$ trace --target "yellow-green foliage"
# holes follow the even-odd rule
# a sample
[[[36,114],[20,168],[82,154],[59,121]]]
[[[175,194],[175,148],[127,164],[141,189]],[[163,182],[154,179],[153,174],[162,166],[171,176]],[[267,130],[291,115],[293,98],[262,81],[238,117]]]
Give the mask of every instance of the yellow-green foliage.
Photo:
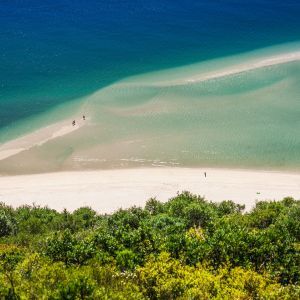
[[[168,253],[161,253],[159,257],[153,258],[145,264],[145,266],[138,269],[139,278],[141,285],[145,288],[144,292],[150,299],[232,299],[277,299],[285,294],[280,285],[270,278],[268,274],[259,274],[253,271],[237,267],[233,268],[225,267],[215,270],[203,265],[189,266],[183,264],[178,260],[171,258]]]
[[[110,215],[99,215],[87,206],[72,213],[65,211],[61,213],[47,208],[25,206],[14,209],[0,203],[0,299],[163,299],[167,300],[180,299],[213,299],[217,300],[230,299],[271,299],[296,300],[300,299],[300,202],[290,198],[277,202],[259,202],[253,210],[247,213],[242,213],[243,207],[230,201],[225,201],[219,204],[206,201],[201,197],[185,192],[164,203],[150,198],[144,209],[135,207],[125,210],[120,210]]]

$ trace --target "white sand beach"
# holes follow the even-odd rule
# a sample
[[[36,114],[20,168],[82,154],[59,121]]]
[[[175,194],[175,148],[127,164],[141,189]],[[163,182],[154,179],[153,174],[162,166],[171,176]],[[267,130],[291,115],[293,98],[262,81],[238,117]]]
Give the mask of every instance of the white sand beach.
[[[34,204],[61,210],[65,208],[71,211],[82,206],[89,206],[101,213],[108,213],[120,208],[127,208],[134,205],[143,206],[147,200],[152,197],[165,201],[179,192],[186,190],[203,196],[207,199],[218,202],[229,199],[241,204],[245,204],[247,209],[251,209],[256,201],[268,199],[273,200],[279,200],[288,195],[300,200],[300,174],[280,172],[243,170],[215,169],[161,168],[140,169],[104,170],[94,171],[64,172],[30,175],[4,176],[0,177],[0,201],[15,207],[26,204]],[[203,176],[205,171],[208,177]]]

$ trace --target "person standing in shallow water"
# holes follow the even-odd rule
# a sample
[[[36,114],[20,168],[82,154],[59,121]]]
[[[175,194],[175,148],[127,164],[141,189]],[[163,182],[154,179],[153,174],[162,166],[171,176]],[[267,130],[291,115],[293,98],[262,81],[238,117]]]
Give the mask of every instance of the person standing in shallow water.
[[[72,125],[75,126],[76,124],[75,120],[73,120]]]
[[[84,122],[86,118],[84,114],[83,117]]]

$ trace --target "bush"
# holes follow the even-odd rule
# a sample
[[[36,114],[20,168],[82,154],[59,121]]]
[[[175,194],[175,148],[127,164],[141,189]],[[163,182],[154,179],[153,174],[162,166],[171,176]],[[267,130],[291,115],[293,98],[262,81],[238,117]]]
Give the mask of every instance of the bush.
[[[92,258],[95,252],[95,247],[91,241],[83,240],[79,240],[74,237],[69,230],[67,230],[60,233],[56,233],[47,239],[44,248],[44,254],[50,258],[54,261],[61,261],[68,265],[73,264],[83,265],[88,259]]]
[[[15,209],[0,203],[0,299],[7,299],[217,299],[299,299],[300,261],[300,201],[289,198],[279,201],[260,202],[249,212],[243,213],[243,207],[230,201],[224,201],[217,205],[187,192],[183,192],[164,204],[154,199],[149,200],[144,209],[136,207],[118,211],[110,215],[97,215],[95,211],[85,207],[70,213],[65,210],[61,213],[47,208],[25,206]]]
[[[16,223],[12,216],[8,214],[8,213],[4,211],[0,211],[0,237],[2,237],[14,234],[16,233],[17,229]]]

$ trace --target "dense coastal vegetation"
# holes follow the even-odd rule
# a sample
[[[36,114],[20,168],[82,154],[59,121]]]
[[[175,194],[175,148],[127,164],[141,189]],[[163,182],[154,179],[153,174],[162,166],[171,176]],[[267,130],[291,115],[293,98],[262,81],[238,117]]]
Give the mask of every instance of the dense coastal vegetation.
[[[278,202],[258,202],[250,212],[244,212],[244,207],[229,201],[218,203],[209,202],[198,196],[184,192],[164,203],[152,198],[148,201],[144,209],[136,207],[117,211],[110,215],[100,215],[88,207],[78,209],[72,213],[34,206],[24,206],[14,209],[2,203],[0,207],[0,299],[6,299],[300,299],[299,279],[300,273],[300,202],[291,198],[286,198]]]

